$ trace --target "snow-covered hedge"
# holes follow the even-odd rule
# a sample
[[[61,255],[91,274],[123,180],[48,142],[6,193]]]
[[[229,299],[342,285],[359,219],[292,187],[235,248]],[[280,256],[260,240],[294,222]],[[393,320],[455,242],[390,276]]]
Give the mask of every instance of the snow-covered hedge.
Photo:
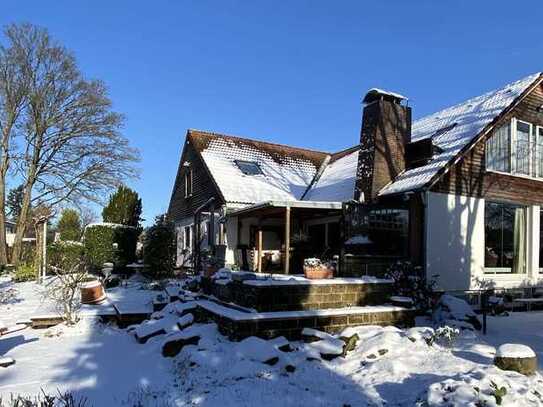
[[[108,223],[96,224],[89,225],[85,230],[84,238],[85,252],[91,268],[97,270],[101,269],[102,265],[107,262],[114,263],[116,267],[123,267],[127,264],[134,262],[136,258],[136,245],[140,231],[136,228],[123,225]]]

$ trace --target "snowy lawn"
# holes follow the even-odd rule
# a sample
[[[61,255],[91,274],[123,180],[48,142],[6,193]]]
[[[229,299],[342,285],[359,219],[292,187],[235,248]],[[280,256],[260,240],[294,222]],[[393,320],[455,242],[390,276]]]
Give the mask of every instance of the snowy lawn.
[[[517,373],[500,371],[492,365],[496,346],[508,342],[528,343],[542,357],[543,341],[541,329],[543,313],[528,313],[516,313],[508,317],[489,318],[489,336],[465,333],[450,348],[443,345],[427,345],[428,330],[420,328],[404,331],[393,328],[368,327],[350,328],[346,334],[357,333],[360,338],[354,351],[330,361],[321,359],[320,353],[335,343],[333,337],[312,343],[291,342],[292,352],[282,352],[284,341],[264,341],[254,338],[238,343],[232,343],[218,333],[215,324],[195,324],[169,336],[181,336],[201,335],[198,345],[186,345],[175,358],[165,358],[160,354],[166,335],[152,337],[144,344],[137,343],[133,333],[99,323],[89,314],[75,327],[58,326],[47,330],[26,329],[0,338],[0,355],[16,358],[16,365],[0,370],[0,396],[6,399],[12,393],[37,393],[42,389],[52,392],[69,389],[88,398],[93,406],[135,405],[136,399],[143,400],[143,406],[339,406],[497,406],[493,382],[498,389],[504,386],[506,393],[501,406],[543,406],[543,380],[541,376],[525,377]],[[1,289],[15,288],[10,304],[0,304],[0,319],[9,323],[29,317],[37,306],[33,283],[13,284],[3,281]],[[172,325],[166,319],[176,317],[182,307],[185,313],[190,307],[173,305],[167,308],[173,313],[163,316],[166,330]],[[144,299],[154,293],[140,289],[136,294]],[[183,317],[187,323],[192,319]]]

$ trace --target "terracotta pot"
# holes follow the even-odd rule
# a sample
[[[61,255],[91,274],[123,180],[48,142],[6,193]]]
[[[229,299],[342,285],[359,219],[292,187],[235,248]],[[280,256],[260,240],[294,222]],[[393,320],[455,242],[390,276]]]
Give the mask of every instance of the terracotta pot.
[[[323,266],[317,267],[312,267],[304,266],[304,274],[307,279],[329,279],[333,278],[333,268]]]
[[[215,266],[209,265],[205,266],[204,267],[203,272],[203,276],[209,278],[211,278],[218,270],[219,269]]]
[[[97,280],[91,280],[93,281],[83,282],[80,288],[81,294],[81,304],[96,304],[101,302],[105,300],[106,296],[102,284]]]

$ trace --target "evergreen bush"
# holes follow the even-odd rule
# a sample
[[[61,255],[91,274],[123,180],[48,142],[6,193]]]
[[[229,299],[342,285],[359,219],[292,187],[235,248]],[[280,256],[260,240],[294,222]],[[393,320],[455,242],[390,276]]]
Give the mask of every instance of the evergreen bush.
[[[175,232],[173,224],[164,219],[164,217],[157,217],[155,224],[146,230],[144,241],[144,246],[143,250],[144,258],[144,262],[148,269],[149,274],[155,278],[165,278],[173,276],[175,265],[176,246],[175,241]]]
[[[85,255],[85,248],[82,243],[69,241],[58,241],[48,245],[47,258],[48,265],[59,268],[66,267],[70,269],[76,264],[80,262]]]
[[[139,232],[137,228],[116,224],[104,223],[102,224],[93,224],[88,226],[85,231],[84,240],[85,253],[90,266],[93,271],[101,270],[104,263],[109,262],[113,263],[116,268],[121,268],[135,261],[136,248]]]

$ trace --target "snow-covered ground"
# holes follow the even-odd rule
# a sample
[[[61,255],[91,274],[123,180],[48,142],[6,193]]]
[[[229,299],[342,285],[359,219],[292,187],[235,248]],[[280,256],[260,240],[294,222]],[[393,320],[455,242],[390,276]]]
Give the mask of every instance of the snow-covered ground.
[[[530,377],[499,370],[491,365],[497,346],[509,342],[527,344],[535,350],[541,361],[543,346],[541,326],[543,313],[534,312],[489,318],[489,335],[483,338],[480,334],[465,333],[450,347],[438,344],[429,347],[424,338],[429,332],[422,328],[404,331],[393,328],[368,327],[352,328],[345,334],[357,333],[360,338],[355,350],[342,357],[328,361],[321,358],[319,353],[336,343],[329,337],[330,343],[291,343],[292,353],[277,350],[284,342],[249,340],[239,343],[232,343],[218,333],[215,324],[200,324],[190,326],[181,332],[202,334],[199,345],[188,345],[174,358],[165,358],[160,354],[165,335],[153,337],[144,344],[138,344],[132,333],[99,323],[88,313],[76,327],[59,326],[46,330],[28,329],[0,337],[0,355],[16,358],[16,365],[0,370],[0,396],[6,398],[12,393],[37,393],[42,389],[52,392],[70,389],[77,394],[86,396],[94,407],[125,405],[131,406],[143,398],[143,406],[354,406],[490,406],[497,405],[493,383],[497,389],[504,387],[506,391],[502,406],[543,406],[543,379],[540,374]],[[0,290],[15,289],[9,304],[0,304],[0,319],[11,324],[20,319],[28,318],[36,309],[35,285],[31,283],[17,284],[1,281]],[[154,293],[139,289],[140,302],[145,303]],[[278,362],[271,364],[262,363],[275,357]],[[114,295],[122,298],[123,294],[118,288]]]

